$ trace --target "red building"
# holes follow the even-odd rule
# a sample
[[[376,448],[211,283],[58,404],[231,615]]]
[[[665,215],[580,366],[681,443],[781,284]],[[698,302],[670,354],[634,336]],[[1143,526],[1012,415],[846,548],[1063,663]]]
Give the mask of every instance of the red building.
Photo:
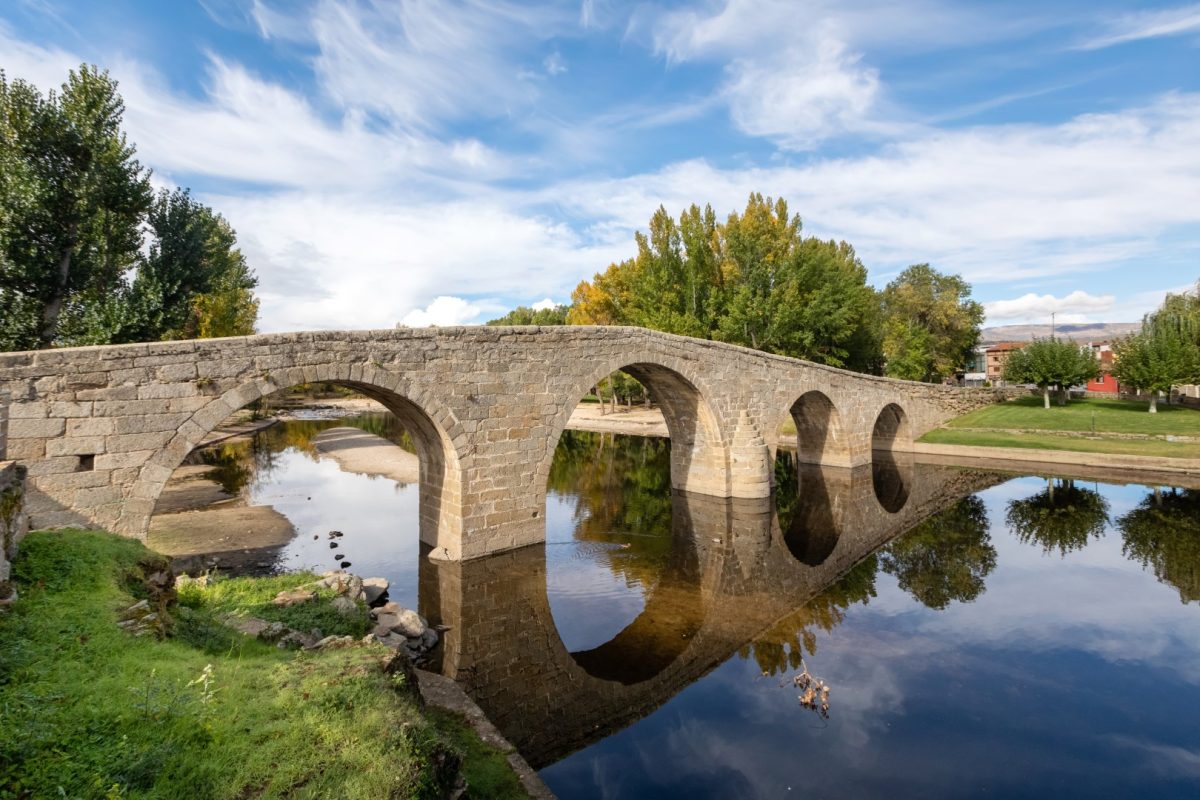
[[[1111,394],[1115,397],[1119,395],[1121,388],[1117,381],[1111,372],[1115,356],[1110,343],[1106,342],[1089,343],[1088,347],[1099,362],[1100,374],[1098,378],[1088,381],[1086,388],[1088,392]]]

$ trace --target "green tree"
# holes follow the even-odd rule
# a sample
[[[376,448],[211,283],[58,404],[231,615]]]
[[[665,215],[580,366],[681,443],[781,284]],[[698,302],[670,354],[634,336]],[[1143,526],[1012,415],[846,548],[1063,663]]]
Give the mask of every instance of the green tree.
[[[505,325],[529,325],[550,326],[567,324],[567,316],[571,306],[561,304],[548,308],[535,309],[525,306],[519,306],[501,317],[489,321],[485,324],[490,326]]]
[[[9,81],[0,73],[0,160],[5,167],[1,240],[4,248],[0,286],[0,344],[7,348],[47,347],[61,340],[60,323],[75,330],[88,318],[87,309],[94,300],[106,298],[121,286],[123,273],[135,264],[141,242],[138,225],[151,200],[149,174],[134,157],[135,150],[121,130],[124,105],[108,72],[84,65],[70,73],[61,91],[44,96],[24,80]]]
[[[995,569],[997,554],[990,541],[986,505],[976,496],[972,495],[962,499],[946,510],[934,515],[888,545],[880,552],[881,564],[884,571],[896,577],[900,587],[929,608],[938,610],[946,608],[952,601],[971,602],[984,592],[986,577]]]
[[[128,322],[112,339],[116,341],[139,341],[247,334],[253,333],[258,305],[251,292],[258,282],[236,244],[236,234],[223,217],[192,198],[186,189],[171,192],[163,190],[155,197],[147,218],[151,234],[151,244],[134,280],[128,298]]]
[[[1159,580],[1176,588],[1183,603],[1200,601],[1200,491],[1192,490],[1170,489],[1165,491],[1156,490],[1147,496],[1136,508],[1119,518],[1116,523],[1124,538],[1123,553],[1152,569]]]
[[[1004,365],[1003,377],[1006,382],[1022,384],[1033,384],[1042,389],[1045,409],[1050,407],[1050,388],[1056,386],[1059,390],[1060,403],[1065,405],[1068,399],[1070,387],[1085,383],[1099,374],[1098,362],[1091,352],[1070,341],[1048,338],[1034,340],[1027,346],[1010,354]]]
[[[977,342],[984,314],[982,305],[970,299],[971,286],[959,276],[942,274],[925,263],[909,267],[887,286],[882,294],[882,348],[888,376],[911,380],[937,382],[951,375],[969,360]]]
[[[789,215],[786,202],[752,194],[743,213],[733,213],[720,225],[711,207],[690,206],[676,221],[661,206],[651,219],[648,233],[636,235],[637,256],[616,264],[577,287],[568,319],[571,324],[626,324],[723,341],[837,366],[866,371],[880,368],[878,295],[866,283],[866,269],[848,244],[802,237],[800,217]]]
[[[1200,382],[1200,345],[1191,337],[1186,324],[1173,325],[1163,321],[1156,323],[1148,317],[1142,331],[1117,341],[1114,346],[1115,359],[1112,372],[1121,383],[1150,393],[1150,413],[1157,413],[1157,396],[1159,392],[1169,393],[1173,385]]]
[[[1071,479],[1047,479],[1047,489],[1024,499],[1009,501],[1006,520],[1008,525],[1022,542],[1040,544],[1046,553],[1057,549],[1062,555],[1083,548],[1091,537],[1101,537],[1108,521],[1108,505],[1106,500],[1095,491],[1079,487]]]

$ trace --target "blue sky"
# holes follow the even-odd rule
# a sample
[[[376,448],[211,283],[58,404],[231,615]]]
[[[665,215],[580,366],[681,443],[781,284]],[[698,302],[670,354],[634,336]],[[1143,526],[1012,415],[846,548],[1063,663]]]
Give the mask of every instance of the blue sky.
[[[1131,321],[1200,278],[1200,4],[1085,2],[771,2],[623,3],[595,0],[527,5],[492,2],[149,0],[8,0],[0,9],[0,67],[49,89],[83,60],[107,67],[122,85],[128,133],[160,185],[186,185],[230,220],[260,280],[264,331],[478,322],[517,304],[567,300],[578,281],[633,253],[633,236],[660,203],[675,215],[690,203],[711,204],[721,216],[742,207],[751,190],[786,198],[810,234],[852,242],[880,288],[911,262],[965,274],[988,309],[988,324],[1058,321]]]

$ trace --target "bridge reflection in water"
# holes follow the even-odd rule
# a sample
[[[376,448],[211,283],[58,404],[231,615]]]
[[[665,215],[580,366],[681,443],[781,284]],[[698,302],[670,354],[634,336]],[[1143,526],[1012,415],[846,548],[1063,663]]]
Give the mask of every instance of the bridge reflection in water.
[[[778,498],[728,499],[677,492],[671,494],[671,545],[641,613],[609,641],[589,650],[569,652],[556,629],[547,592],[546,547],[538,545],[465,562],[420,561],[420,609],[433,623],[447,625],[441,666],[444,673],[459,681],[533,766],[542,768],[639,720],[807,604],[884,544],[971,494],[1006,480],[990,473],[918,464],[878,452],[873,466],[850,469],[799,465],[794,482],[778,486]]]

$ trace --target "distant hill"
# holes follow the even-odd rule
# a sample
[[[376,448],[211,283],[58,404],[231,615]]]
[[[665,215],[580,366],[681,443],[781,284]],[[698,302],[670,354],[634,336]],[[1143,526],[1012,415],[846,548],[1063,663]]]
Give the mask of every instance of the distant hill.
[[[1141,328],[1141,323],[1086,323],[1082,324],[1059,324],[1055,326],[1055,335],[1081,342],[1090,342],[1109,341],[1137,331]],[[982,328],[980,343],[987,344],[1002,342],[1028,341],[1036,337],[1048,337],[1051,331],[1050,325],[1007,325]]]

